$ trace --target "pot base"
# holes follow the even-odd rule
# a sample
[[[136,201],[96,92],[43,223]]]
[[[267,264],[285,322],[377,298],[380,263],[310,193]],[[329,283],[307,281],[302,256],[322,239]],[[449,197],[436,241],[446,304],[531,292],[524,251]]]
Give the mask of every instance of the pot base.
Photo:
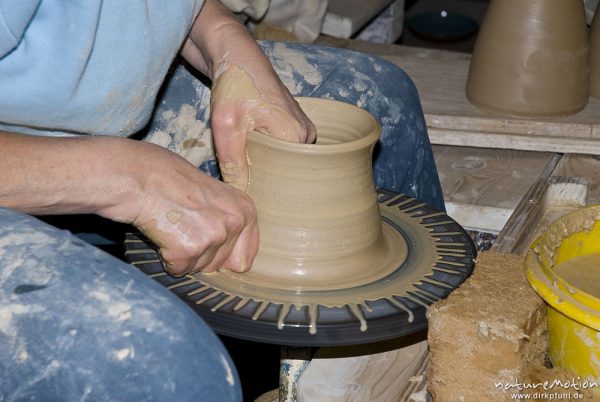
[[[344,289],[316,290],[287,289],[246,279],[249,274],[222,273],[189,275],[181,278],[172,277],[164,272],[156,248],[138,234],[128,234],[125,243],[127,259],[135,266],[176,293],[198,312],[217,333],[238,338],[265,343],[305,346],[330,346],[369,343],[399,337],[424,329],[427,324],[425,315],[427,306],[445,297],[472,273],[476,253],[473,243],[462,227],[445,214],[418,200],[386,191],[378,191],[378,199],[384,231],[403,240],[400,244],[406,244],[406,256],[399,259],[388,275],[371,281],[367,280]]]
[[[274,293],[277,294],[284,290],[288,292],[300,292],[305,295],[314,292],[329,292],[344,289],[351,289],[378,281],[394,273],[407,257],[407,245],[403,236],[390,225],[382,221],[382,240],[354,256],[354,260],[332,256],[328,258],[321,258],[316,262],[310,264],[310,271],[302,272],[303,266],[295,266],[289,278],[269,276],[272,269],[265,272],[259,268],[262,261],[256,260],[251,271],[241,274],[230,271],[222,271],[211,274],[197,274],[202,282],[210,283],[214,287],[230,293],[247,293],[248,289],[252,289],[252,297],[255,298],[264,293],[266,299],[271,300],[275,298]],[[349,274],[346,270],[346,264],[352,265],[354,269]],[[283,261],[293,261],[291,258]],[[318,271],[318,275],[311,274]]]

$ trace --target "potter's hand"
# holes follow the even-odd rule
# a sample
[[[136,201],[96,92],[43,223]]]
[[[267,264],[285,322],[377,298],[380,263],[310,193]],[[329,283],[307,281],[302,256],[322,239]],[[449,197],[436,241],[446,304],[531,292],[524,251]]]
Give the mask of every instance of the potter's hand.
[[[279,91],[272,90],[272,86],[260,86],[256,84],[257,80],[241,67],[230,64],[216,79],[212,88],[211,105],[211,122],[216,153],[224,180],[245,192],[248,182],[248,163],[246,153],[247,136],[254,129],[269,135],[293,142],[313,142],[316,136],[314,127],[282,84]],[[276,81],[273,85],[280,86]],[[262,92],[266,87],[267,93]]]
[[[314,142],[316,135],[315,128],[277,76],[271,64],[246,29],[235,20],[228,11],[215,0],[207,0],[204,5],[191,31],[182,53],[191,64],[213,79],[211,102],[211,123],[216,153],[224,180],[245,191],[248,181],[248,167],[246,153],[246,140],[249,133],[255,130],[286,140],[296,142]]]
[[[254,205],[246,194],[206,175],[177,155],[157,145],[117,137],[97,136],[64,138],[14,134],[0,131],[0,149],[5,151],[0,161],[0,206],[12,208],[31,214],[84,214],[93,213],[116,221],[134,224],[160,248],[160,253],[170,274],[179,275],[193,271],[210,272],[222,267],[237,271],[244,271],[250,268],[258,248],[258,233]]]
[[[132,222],[137,227],[157,245],[167,271],[173,275],[180,275],[191,272],[212,272],[222,267],[237,272],[247,271],[251,266],[258,249],[258,232],[255,209],[251,200],[245,193],[225,184],[202,173],[195,167],[176,155],[161,148],[148,145],[155,148],[144,152],[145,158],[152,162],[152,167],[143,170],[142,185],[139,202],[140,208]]]

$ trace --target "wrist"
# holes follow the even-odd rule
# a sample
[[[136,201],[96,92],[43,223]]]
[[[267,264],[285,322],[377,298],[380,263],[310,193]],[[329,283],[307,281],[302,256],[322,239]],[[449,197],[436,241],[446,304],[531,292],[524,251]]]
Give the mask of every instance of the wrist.
[[[108,161],[98,168],[101,172],[93,182],[89,183],[90,191],[98,195],[92,203],[93,213],[112,220],[125,223],[131,223],[135,220],[143,206],[148,187],[148,177],[152,175],[152,167],[149,161],[156,161],[146,148],[152,149],[159,147],[145,142],[115,137],[108,137],[103,139],[103,143],[98,151],[108,152],[110,156]],[[168,152],[168,151],[161,148],[161,151]]]
[[[254,39],[246,28],[233,16],[229,10],[217,1],[207,0],[204,5],[189,34],[189,38],[199,50],[203,56],[206,68],[205,74],[213,80],[217,78],[219,74],[233,64],[239,64],[238,60],[246,64],[254,63],[253,59],[258,60],[264,56]]]

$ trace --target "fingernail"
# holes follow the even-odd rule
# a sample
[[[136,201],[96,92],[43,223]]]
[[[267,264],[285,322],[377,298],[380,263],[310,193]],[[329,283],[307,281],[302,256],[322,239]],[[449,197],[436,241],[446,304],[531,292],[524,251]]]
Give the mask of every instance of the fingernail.
[[[242,267],[242,271],[240,272],[245,272],[249,271],[252,267],[254,260],[254,258],[247,258],[243,264]]]

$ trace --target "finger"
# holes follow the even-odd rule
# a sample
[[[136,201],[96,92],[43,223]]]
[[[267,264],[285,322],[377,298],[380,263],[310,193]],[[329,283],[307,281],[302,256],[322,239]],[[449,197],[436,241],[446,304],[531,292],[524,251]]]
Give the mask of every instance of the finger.
[[[229,233],[227,241],[217,247],[212,248],[210,254],[203,255],[198,258],[198,260],[191,269],[191,273],[198,272],[209,273],[214,272],[220,269],[233,248],[236,240],[239,235],[239,232],[235,233]]]
[[[294,98],[294,101],[297,106],[296,112],[298,115],[297,117],[304,129],[306,133],[306,137],[305,137],[303,142],[311,144],[315,143],[317,139],[317,131],[315,125],[301,108],[298,102]]]
[[[173,259],[168,260],[163,257],[161,259],[166,272],[173,276],[182,276],[186,274],[190,274],[200,272],[208,273],[216,271],[222,267],[227,257],[231,252],[234,246],[237,235],[232,235],[230,239],[223,244],[213,246],[206,249],[202,254],[185,258]]]
[[[174,259],[169,257],[170,251],[162,248],[161,247],[158,251],[160,261],[162,265],[164,270],[171,276],[178,277],[184,276],[188,271],[188,267],[194,262],[190,259]]]
[[[160,254],[165,263],[165,270],[170,274],[174,276],[180,276],[189,273],[197,272],[202,270],[212,262],[218,254],[220,248],[226,245],[228,241],[227,231],[223,228],[212,226],[212,228],[206,227],[202,236],[197,238],[190,246],[186,247],[179,243],[169,248],[164,247],[160,249]],[[233,247],[232,244],[229,248]]]
[[[315,141],[316,137],[316,130],[313,124],[300,109],[298,117],[281,107],[270,104],[266,106],[262,105],[256,109],[255,125],[259,127],[259,131],[266,133],[267,135],[291,142],[304,143],[311,143]]]
[[[246,272],[251,268],[259,248],[259,233],[258,226],[255,220],[244,228],[236,240],[231,250],[223,264],[222,268],[237,272]]]
[[[216,154],[223,181],[245,192],[248,184],[248,165],[246,151],[246,133],[236,132],[230,132],[219,135],[213,138]]]
[[[305,143],[312,144],[316,143],[317,139],[317,130],[313,122],[308,119],[308,116],[307,119],[307,123],[308,121],[307,130],[307,135]]]
[[[222,268],[237,272],[244,272],[250,269],[254,258],[258,250],[258,231],[256,215],[256,211],[252,202],[249,197],[244,194],[240,194],[245,201],[242,204],[242,214],[231,214],[226,224],[228,229],[228,238],[226,243],[220,248],[213,261],[208,265],[203,268],[202,272],[212,272]]]
[[[200,272],[209,273],[217,271],[221,267],[226,256],[230,251],[233,246],[233,242],[229,241],[224,244],[218,247],[211,248],[208,252],[200,256],[196,261],[192,267],[190,267],[189,273],[193,273]]]

